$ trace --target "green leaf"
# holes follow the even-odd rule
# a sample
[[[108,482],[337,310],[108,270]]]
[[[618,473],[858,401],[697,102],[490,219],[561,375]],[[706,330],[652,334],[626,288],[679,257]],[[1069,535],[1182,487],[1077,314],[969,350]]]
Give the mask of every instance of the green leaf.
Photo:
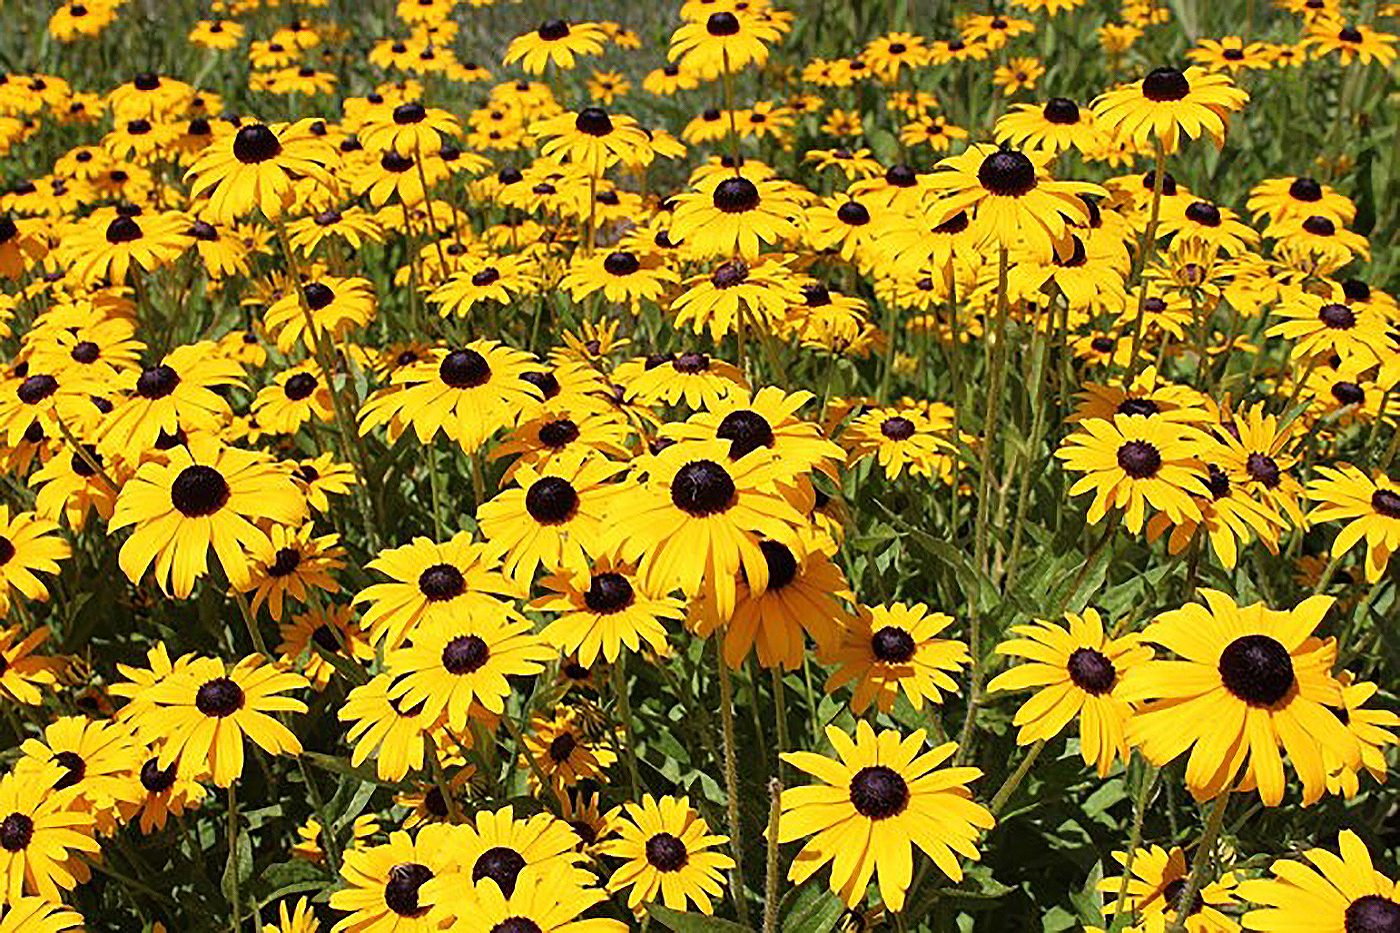
[[[789,893],[780,905],[781,927],[783,933],[831,933],[845,912],[844,904],[825,886],[819,883],[808,883]]]
[[[221,889],[226,899],[231,902],[234,900],[234,887],[242,889],[252,874],[253,865],[251,841],[246,831],[240,830],[234,843],[221,880]]]
[[[753,933],[747,928],[734,922],[701,914],[681,912],[656,904],[649,904],[647,908],[648,914],[655,920],[674,933]]]
[[[1102,912],[1102,896],[1097,887],[1104,876],[1102,862],[1096,862],[1081,889],[1070,896],[1081,922],[1085,925],[1104,926],[1105,922]]]

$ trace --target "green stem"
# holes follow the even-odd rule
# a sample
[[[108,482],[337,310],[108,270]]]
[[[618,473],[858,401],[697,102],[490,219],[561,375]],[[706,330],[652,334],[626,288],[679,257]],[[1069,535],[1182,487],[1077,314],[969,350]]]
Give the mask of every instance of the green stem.
[[[727,799],[727,813],[731,852],[735,865],[731,875],[731,891],[740,923],[746,927],[749,922],[749,910],[747,902],[742,857],[742,833],[739,816],[737,763],[735,750],[734,699],[730,673],[723,654],[722,637],[716,637],[716,655],[719,683],[723,737],[724,765]]]
[[[625,740],[625,750],[633,800],[641,800],[641,785],[636,754],[633,721],[627,684],[626,671],[627,647],[620,648],[618,659],[613,669],[613,684],[623,725]]]
[[[1157,231],[1160,219],[1160,210],[1165,173],[1166,151],[1160,138],[1154,138],[1155,160],[1153,194],[1151,203],[1149,224],[1146,229],[1141,251],[1141,263],[1139,267],[1138,304],[1124,389],[1130,389],[1138,370],[1139,357],[1144,323],[1147,294],[1147,286],[1142,276],[1155,256],[1157,245]]]
[[[1160,773],[1158,768],[1143,759],[1144,771],[1134,805],[1133,823],[1119,887],[1115,900],[1114,916],[1109,933],[1119,933],[1128,921],[1125,910],[1128,884],[1131,877],[1132,867],[1137,850],[1141,847],[1146,805]]]
[[[241,926],[241,913],[242,907],[239,886],[237,858],[238,846],[238,811],[235,782],[229,784],[227,792],[228,810],[228,849],[226,873],[230,886],[229,896],[231,916],[230,930],[234,933],[239,933]]]
[[[1042,752],[1046,744],[1046,740],[1042,739],[1035,742],[1024,756],[1014,772],[1007,777],[992,799],[989,809],[993,816],[997,816],[1002,810]]]
[[[1215,845],[1223,824],[1231,789],[1227,786],[1214,801],[1192,864],[1191,872],[1177,902],[1173,920],[1166,926],[1166,933],[1186,933],[1186,922],[1197,895],[1203,885],[1207,865],[1213,861]]]
[[[779,874],[779,827],[781,808],[782,781],[775,776],[768,783],[770,806],[767,832],[765,870],[765,891],[762,933],[776,933],[777,927],[779,900],[778,896]]]
[[[773,696],[777,734],[777,751],[779,755],[792,749],[789,734],[784,676],[781,664],[773,666],[771,671],[773,683]],[[781,758],[779,758],[778,770],[781,774]]]

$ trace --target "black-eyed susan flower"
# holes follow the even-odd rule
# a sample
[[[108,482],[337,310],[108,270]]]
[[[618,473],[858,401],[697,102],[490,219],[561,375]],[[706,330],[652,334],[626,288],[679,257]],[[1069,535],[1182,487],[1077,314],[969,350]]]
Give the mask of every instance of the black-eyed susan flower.
[[[671,36],[668,59],[679,64],[682,70],[695,75],[701,80],[711,80],[725,73],[733,74],[752,64],[760,67],[767,61],[769,44],[781,37],[781,30],[771,22],[749,12],[721,10],[702,17],[684,22]]]
[[[49,595],[47,587],[37,574],[57,574],[60,568],[59,563],[71,557],[71,546],[58,533],[58,526],[54,521],[42,518],[31,512],[12,512],[8,504],[0,504],[0,615],[8,615],[13,599],[40,601],[47,600]]]
[[[1019,246],[1048,258],[1056,243],[1064,241],[1070,224],[1086,225],[1089,212],[1081,195],[1104,195],[1103,189],[1093,184],[1052,180],[1045,167],[1054,154],[1034,149],[1024,152],[975,143],[960,155],[942,160],[925,184],[944,195],[936,204],[939,224],[961,212],[970,218],[970,232],[978,242],[1004,248]]]
[[[202,342],[176,347],[157,364],[142,371],[126,384],[134,391],[119,403],[103,422],[98,448],[134,462],[142,453],[154,447],[162,435],[174,436],[184,429],[212,430],[231,414],[229,403],[216,389],[242,385],[244,373],[240,365],[221,356],[213,342]]]
[[[278,372],[272,384],[259,391],[252,404],[252,413],[262,428],[271,433],[295,434],[306,423],[330,423],[335,417],[330,386],[319,366],[309,362]]]
[[[556,653],[530,631],[531,625],[517,616],[503,603],[493,613],[474,606],[468,615],[427,619],[415,629],[411,645],[390,651],[386,660],[388,671],[398,679],[390,689],[390,696],[408,709],[422,703],[426,715],[446,714],[449,728],[459,733],[466,729],[474,705],[499,715],[512,688],[505,677],[537,674]]]
[[[850,909],[862,903],[873,874],[877,876],[881,897],[889,911],[901,912],[913,873],[913,847],[921,849],[947,877],[958,882],[964,874],[957,858],[978,859],[975,843],[981,831],[994,826],[993,814],[972,800],[967,784],[981,775],[979,768],[939,768],[958,748],[953,742],[925,752],[925,731],[919,730],[906,737],[891,729],[876,733],[867,721],[859,721],[854,737],[831,725],[825,730],[837,759],[806,751],[781,754],[785,762],[824,783],[783,790],[777,842],[785,843],[811,836],[793,862],[787,877],[795,884],[803,883],[827,863],[831,863],[830,887]]]
[[[110,528],[134,528],[120,551],[120,565],[130,580],[137,583],[152,566],[161,590],[182,599],[189,596],[196,580],[208,571],[208,552],[212,547],[228,579],[236,586],[247,580],[250,571],[247,551],[262,552],[271,545],[267,534],[254,523],[299,524],[305,513],[305,500],[287,475],[264,454],[224,446],[203,435],[167,452],[166,462],[145,462],[119,494]]]
[[[50,631],[46,625],[27,633],[18,625],[0,629],[0,671],[0,697],[10,702],[31,706],[41,704],[43,697],[42,688],[55,687],[65,666],[62,659],[34,653],[48,638]]]
[[[310,592],[337,593],[340,586],[331,574],[344,566],[344,551],[336,534],[316,535],[312,524],[308,523],[301,526],[274,525],[270,528],[266,546],[249,552],[255,562],[240,589],[252,593],[251,610],[255,616],[265,602],[274,620],[281,620],[284,601],[288,596],[306,605]]]
[[[455,894],[490,879],[506,897],[512,896],[518,884],[532,877],[549,877],[581,887],[593,887],[596,878],[579,863],[583,860],[576,850],[577,835],[568,824],[548,813],[536,813],[527,817],[516,817],[514,808],[509,805],[494,811],[484,808],[477,811],[474,819],[449,828],[454,859],[449,869],[424,888],[424,895],[434,903],[434,921],[441,924],[457,917],[463,906]]]
[[[158,763],[163,768],[178,762],[180,773],[188,777],[208,773],[216,786],[227,787],[243,773],[245,737],[271,755],[300,754],[302,746],[296,735],[272,714],[306,712],[305,703],[281,694],[308,686],[305,678],[267,663],[256,654],[239,661],[231,670],[218,658],[198,658],[172,672],[170,676],[149,689],[150,708],[134,721],[140,737],[162,742]]]
[[[1151,648],[1142,644],[1134,633],[1116,639],[1105,633],[1102,617],[1091,607],[1081,614],[1065,613],[1065,625],[1041,620],[1011,628],[1017,636],[997,645],[997,653],[1025,659],[1022,663],[997,676],[986,686],[990,692],[1033,689],[1037,692],[1018,709],[1012,724],[1019,726],[1017,744],[1027,745],[1057,736],[1072,720],[1079,719],[1080,753],[1086,765],[1094,765],[1103,777],[1116,761],[1129,758],[1124,729],[1134,708],[1115,694],[1127,670],[1154,657]]]
[[[901,691],[916,710],[921,710],[925,702],[940,703],[944,692],[954,692],[958,688],[951,675],[968,662],[967,647],[962,641],[936,637],[954,622],[952,615],[930,611],[924,603],[895,603],[870,607],[861,606],[830,650],[828,660],[837,667],[825,685],[830,693],[849,683],[854,685],[850,701],[852,710],[859,716],[873,703],[883,712],[891,711]]]
[[[530,602],[531,609],[558,615],[539,634],[557,649],[575,655],[579,664],[590,668],[600,657],[614,663],[623,650],[640,651],[643,645],[658,653],[666,653],[667,635],[664,622],[684,617],[684,604],[667,594],[652,592],[637,576],[634,566],[605,558],[596,561],[583,573],[559,573],[544,577],[539,583],[550,592]]]
[[[354,468],[348,464],[336,462],[332,453],[326,453],[291,466],[291,477],[303,494],[310,509],[323,514],[329,511],[329,495],[347,495],[357,481]]]
[[[675,355],[663,354],[624,364],[615,372],[614,379],[642,403],[676,405],[684,403],[691,410],[708,409],[722,403],[723,399],[733,394],[748,391],[748,385],[740,371],[733,364],[701,352],[688,351]]]
[[[424,704],[408,705],[390,696],[390,687],[395,680],[391,675],[382,673],[350,691],[337,714],[340,721],[346,723],[346,742],[352,746],[351,763],[358,768],[373,755],[377,774],[383,779],[398,782],[411,772],[424,770],[427,744],[431,730],[441,717],[439,713],[425,713]]]
[[[787,308],[800,300],[800,280],[783,260],[766,257],[753,263],[737,258],[721,264],[711,272],[698,274],[686,280],[681,291],[671,303],[670,310],[675,314],[677,326],[689,325],[697,334],[708,328],[715,341],[742,328],[761,332],[777,330],[786,316]]]
[[[799,210],[786,187],[773,180],[753,180],[743,175],[716,174],[698,185],[698,190],[677,195],[670,235],[686,244],[695,255],[742,259],[748,262],[756,262],[761,244],[772,244],[781,239],[795,237],[797,228],[793,221]]]
[[[1388,770],[1385,749],[1400,742],[1393,730],[1400,727],[1400,717],[1389,709],[1368,707],[1367,703],[1380,691],[1377,683],[1358,681],[1348,672],[1341,672],[1337,677],[1342,686],[1342,706],[1330,709],[1356,739],[1361,749],[1361,764],[1359,768],[1348,767],[1345,761],[1324,749],[1324,763],[1328,772],[1328,792],[1351,798],[1360,790],[1359,774],[1363,768],[1379,783],[1385,782]]]
[[[1146,147],[1155,139],[1168,154],[1175,151],[1182,136],[1193,138],[1203,132],[1209,133],[1218,147],[1223,147],[1229,113],[1240,110],[1248,99],[1248,93],[1234,86],[1228,75],[1193,67],[1184,71],[1168,66],[1153,69],[1140,83],[1124,85],[1099,96],[1093,103],[1094,116],[1105,131],[1133,140],[1139,146]]]
[[[1090,149],[1099,142],[1100,132],[1097,128],[1091,111],[1068,98],[1052,97],[1043,104],[1016,104],[1009,113],[997,120],[995,134],[998,141],[1027,149],[1049,149],[1056,152],[1072,147],[1085,151]]]
[[[15,766],[17,772],[38,781],[54,779],[53,791],[76,789],[75,807],[92,812],[99,833],[110,834],[115,831],[120,813],[138,802],[142,791],[129,777],[140,765],[139,751],[127,726],[81,716],[63,716],[46,725],[41,738],[26,739],[20,747],[21,757]],[[51,766],[55,763],[60,767],[56,772]]]
[[[619,487],[611,480],[626,467],[582,449],[556,458],[538,468],[523,463],[512,473],[514,485],[478,507],[477,516],[482,534],[501,551],[503,570],[522,590],[528,588],[540,566],[550,573],[585,573],[601,548],[602,522]]]
[[[607,35],[599,24],[588,22],[572,22],[562,19],[554,19],[542,23],[537,29],[512,39],[506,51],[503,61],[507,66],[519,60],[526,73],[543,74],[550,62],[565,70],[573,68],[576,56],[600,54]]]
[[[23,902],[23,895],[32,894],[54,903],[61,900],[60,891],[69,891],[89,878],[89,869],[81,856],[95,856],[101,850],[95,835],[94,815],[80,802],[80,791],[74,788],[53,789],[68,773],[58,762],[47,762],[36,769],[8,772],[0,781],[0,847],[5,851],[0,860],[0,880],[5,902],[13,905]]]
[[[461,268],[428,295],[430,301],[439,305],[439,313],[443,315],[453,314],[466,318],[477,304],[490,301],[505,305],[517,296],[534,292],[539,288],[538,270],[528,257],[487,254],[465,258]]]
[[[437,919],[428,920],[430,903],[422,896],[421,888],[437,875],[447,871],[453,854],[447,843],[447,827],[435,823],[418,828],[416,836],[404,831],[391,832],[387,844],[354,848],[345,852],[340,874],[346,884],[331,895],[332,908],[346,914],[332,930],[356,933],[432,933],[442,928]]]
[[[194,198],[207,200],[207,209],[216,220],[228,222],[244,217],[257,208],[268,220],[277,220],[292,203],[295,179],[307,178],[330,188],[334,184],[330,173],[338,167],[340,157],[336,149],[311,130],[314,120],[304,119],[292,124],[246,123],[236,131],[216,138],[192,164],[186,174]]]
[[[630,116],[608,112],[598,106],[589,106],[575,113],[565,112],[533,125],[530,130],[543,142],[541,151],[544,157],[577,164],[594,176],[601,175],[606,169],[620,161],[630,164],[645,164],[651,160],[650,144],[646,131]]]
[[[692,598],[704,590],[716,600],[715,609],[723,618],[732,616],[737,597],[737,576],[742,568],[750,587],[761,592],[767,585],[767,561],[759,545],[760,539],[789,540],[803,521],[800,513],[774,483],[779,471],[765,451],[755,451],[731,461],[728,441],[715,440],[674,443],[646,462],[644,478],[627,484],[615,494],[602,531],[602,548],[639,565],[641,577],[654,593],[679,588]]]
[[[1191,872],[1184,851],[1175,845],[1169,850],[1153,844],[1130,853],[1115,850],[1113,857],[1127,872],[1127,877],[1109,877],[1099,881],[1098,890],[1111,899],[1103,908],[1105,916],[1111,918],[1121,910],[1140,918],[1142,930],[1163,930],[1176,914]],[[1237,879],[1233,873],[1226,873],[1217,878],[1203,877],[1194,901],[1188,907],[1185,924],[1190,933],[1237,933],[1239,926],[1233,918],[1238,902],[1235,898]],[[1121,891],[1125,899],[1121,905],[1118,899]]]
[[[577,253],[570,262],[568,270],[560,282],[560,287],[569,291],[575,302],[582,303],[590,294],[599,293],[610,303],[627,305],[636,311],[643,300],[658,304],[669,288],[679,282],[679,275],[666,264],[663,257],[653,254],[639,254],[626,250],[616,250],[606,253]]]
[[[1359,23],[1346,24],[1333,20],[1316,20],[1310,26],[1308,35],[1299,43],[1302,50],[1315,49],[1318,56],[1333,53],[1337,55],[1343,65],[1349,65],[1355,59],[1368,66],[1374,59],[1386,67],[1395,61],[1397,53],[1393,46],[1397,39],[1395,35],[1379,31],[1370,25]]]
[[[1054,455],[1064,461],[1066,469],[1085,474],[1068,490],[1071,497],[1092,491],[1096,494],[1087,516],[1091,525],[1100,522],[1110,509],[1123,508],[1125,527],[1134,534],[1142,530],[1149,504],[1156,510],[1165,512],[1174,523],[1187,519],[1199,520],[1200,509],[1190,495],[1200,490],[1204,468],[1195,457],[1199,446],[1198,432],[1188,426],[1158,419],[1116,414],[1111,419],[1091,418],[1081,421],[1079,430],[1069,435]]]
[[[134,808],[123,807],[124,818],[135,822],[141,831],[148,834],[165,828],[170,816],[182,817],[187,810],[192,810],[200,806],[205,796],[205,790],[197,780],[180,776],[175,762],[163,768],[159,763],[157,750],[144,751],[134,777],[139,784],[141,798]]]
[[[375,393],[360,409],[360,434],[366,434],[378,426],[389,424],[395,437],[410,426],[422,443],[427,444],[441,431],[471,452],[499,429],[516,420],[525,408],[543,397],[539,389],[522,378],[535,361],[533,355],[493,340],[481,339],[456,349],[436,349],[430,358],[399,369],[392,377],[392,386]]]
[[[1347,933],[1369,931],[1384,933],[1400,925],[1400,893],[1394,880],[1375,868],[1368,848],[1352,830],[1340,831],[1336,851],[1319,847],[1306,850],[1300,858],[1275,860],[1270,867],[1272,876],[1246,880],[1239,885],[1239,898],[1260,906],[1248,911],[1241,919],[1244,929],[1276,933],[1287,930],[1299,933]]]
[[[691,624],[697,635],[706,636],[723,629],[723,656],[732,669],[741,667],[755,647],[760,666],[793,670],[801,668],[809,636],[823,655],[836,650],[845,631],[852,623],[850,605],[855,599],[840,568],[830,558],[835,547],[806,532],[789,545],[776,540],[761,540],[758,545],[768,565],[768,584],[760,592],[749,587],[745,579],[740,582],[734,614],[727,619],[715,615],[711,601],[702,597],[691,604]]]
[[[526,931],[538,930],[542,933],[625,933],[627,927],[622,921],[602,918],[580,918],[582,914],[606,899],[606,893],[598,888],[577,886],[572,880],[542,873],[533,873],[522,877],[508,896],[498,886],[482,883],[472,888],[468,907],[460,912],[459,916],[469,916],[474,924],[483,924],[483,929],[510,931],[514,925]]]
[[[498,596],[513,595],[516,589],[499,573],[499,547],[474,542],[469,532],[459,532],[447,542],[439,545],[424,537],[417,537],[407,544],[383,551],[366,566],[391,578],[389,582],[371,584],[356,596],[355,603],[368,603],[361,621],[376,643],[385,640],[389,649],[396,648],[425,618],[498,611],[500,604]]]
[[[322,275],[312,281],[301,283],[301,296],[293,292],[281,296],[268,308],[263,317],[263,323],[283,353],[290,353],[300,342],[310,353],[315,351],[316,342],[325,337],[338,342],[348,331],[367,325],[375,313],[375,292],[373,284],[365,278]]]
[[[1355,219],[1355,206],[1352,200],[1329,185],[1309,176],[1300,176],[1266,179],[1250,190],[1247,206],[1256,218],[1266,217],[1276,222],[1291,219],[1303,219],[1316,215],[1330,218],[1338,225],[1345,226]]]
[[[535,779],[534,768],[559,792],[582,781],[599,781],[607,769],[617,762],[617,754],[605,739],[596,739],[589,734],[586,720],[574,711],[566,709],[552,717],[537,716],[532,719],[529,731],[524,734],[525,754],[535,762],[531,772],[532,785]]]
[[[1191,750],[1186,771],[1186,784],[1198,799],[1210,799],[1230,790],[1257,790],[1266,806],[1277,806],[1286,789],[1281,745],[1303,784],[1303,803],[1312,804],[1327,786],[1322,747],[1328,747],[1351,768],[1360,763],[1359,745],[1328,707],[1341,704],[1341,687],[1331,673],[1337,646],[1312,634],[1335,600],[1329,596],[1312,596],[1290,610],[1273,610],[1260,603],[1240,607],[1224,592],[1201,590],[1203,600],[1160,615],[1142,634],[1143,640],[1169,649],[1179,660],[1153,659],[1126,673],[1121,696],[1141,707],[1128,726],[1128,741],[1159,767]]]
[[[335,672],[335,666],[322,655],[328,654],[350,662],[368,664],[374,660],[375,652],[354,620],[350,607],[335,606],[328,608],[314,607],[308,612],[292,616],[289,622],[278,627],[281,641],[274,650],[281,660],[300,667],[313,687],[318,690],[324,689]]]
[[[859,415],[840,435],[839,442],[848,450],[848,465],[852,467],[864,460],[873,459],[892,480],[908,469],[912,475],[930,477],[950,474],[956,452],[951,440],[951,419],[912,407],[876,407]]]
[[[686,910],[692,903],[703,914],[713,914],[714,900],[724,892],[723,873],[734,866],[733,858],[715,849],[730,842],[727,836],[713,834],[705,820],[681,797],[654,797],[647,793],[640,802],[627,802],[613,824],[617,836],[598,846],[599,854],[625,859],[625,863],[614,872],[608,882],[609,891],[620,892],[629,889],[627,904],[634,909],[646,904],[659,902],[674,910]]]
[[[1317,466],[1318,476],[1307,487],[1307,497],[1318,504],[1307,515],[1310,524],[1338,520],[1345,523],[1333,541],[1330,553],[1338,559],[1364,540],[1366,544],[1365,576],[1368,582],[1378,581],[1386,569],[1391,554],[1400,544],[1400,487],[1383,473],[1369,476],[1351,463]]]

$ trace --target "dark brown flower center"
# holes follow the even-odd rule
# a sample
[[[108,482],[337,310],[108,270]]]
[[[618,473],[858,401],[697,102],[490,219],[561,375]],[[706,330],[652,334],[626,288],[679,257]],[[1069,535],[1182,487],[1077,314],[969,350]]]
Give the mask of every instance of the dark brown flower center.
[[[277,137],[268,126],[258,123],[253,123],[240,128],[235,137],[233,145],[233,153],[238,161],[245,164],[256,164],[274,159],[280,154],[282,147]]]
[[[626,251],[611,252],[604,260],[603,265],[604,270],[612,275],[622,277],[634,274],[642,267],[634,253]]]
[[[544,22],[538,27],[537,34],[540,39],[547,41],[557,41],[566,37],[571,33],[567,22],[561,19],[555,19]]]
[[[292,375],[284,384],[284,393],[289,400],[294,401],[304,400],[316,390],[318,383],[316,377],[305,372]]]
[[[1255,452],[1249,454],[1246,459],[1246,470],[1250,477],[1267,488],[1272,489],[1277,487],[1281,483],[1282,473],[1274,458],[1266,454]]]
[[[606,572],[592,575],[589,588],[583,595],[585,604],[593,613],[610,614],[623,610],[632,604],[635,596],[633,587],[624,575],[614,572]]]
[[[1161,467],[1162,461],[1159,451],[1149,442],[1138,440],[1125,442],[1119,449],[1117,455],[1117,463],[1129,477],[1136,479],[1145,479],[1154,476]]]
[[[726,415],[719,424],[716,433],[718,438],[730,441],[730,455],[732,459],[738,459],[761,447],[772,447],[776,439],[771,426],[763,416],[753,410],[736,410]]]
[[[21,402],[28,405],[37,404],[53,395],[59,387],[58,379],[48,374],[35,374],[27,377],[17,388],[16,393]]]
[[[384,900],[389,909],[400,916],[407,917],[417,917],[428,909],[419,905],[419,889],[435,875],[427,866],[417,863],[401,863],[391,867],[384,891]]]
[[[10,852],[18,852],[28,847],[33,836],[34,826],[32,819],[28,816],[18,812],[13,812],[0,823],[0,846]]]
[[[586,107],[577,114],[575,122],[576,129],[580,132],[593,137],[604,137],[613,131],[613,124],[608,114],[600,107]]]
[[[291,575],[299,567],[302,557],[301,552],[295,548],[283,547],[276,552],[274,562],[266,568],[268,575],[275,578],[281,578]]]
[[[1356,317],[1354,312],[1349,306],[1339,303],[1329,303],[1324,305],[1319,309],[1318,316],[1319,320],[1330,329],[1348,330],[1356,326]]]
[[[904,441],[913,436],[916,430],[916,426],[912,420],[901,416],[894,416],[884,420],[881,425],[881,433],[884,437],[894,441]]]
[[[444,667],[449,673],[460,676],[474,672],[486,664],[490,656],[490,648],[483,639],[475,635],[456,636],[443,647],[441,654],[441,660]]]
[[[560,450],[579,437],[579,429],[574,421],[567,419],[560,419],[544,424],[539,430],[537,436],[540,443],[544,446],[553,450]]]
[[[87,764],[83,758],[75,752],[65,750],[54,754],[51,759],[66,771],[54,784],[54,790],[62,790],[76,785],[81,782],[86,773]]]
[[[1383,896],[1371,894],[1363,896],[1349,904],[1344,915],[1344,933],[1400,933],[1400,904]]]
[[[443,382],[449,386],[460,389],[477,387],[486,383],[491,378],[491,369],[483,355],[473,349],[465,348],[452,351],[443,359],[439,367],[439,375]]]
[[[528,490],[525,497],[526,510],[533,519],[543,525],[555,525],[567,522],[574,515],[579,503],[579,497],[573,485],[567,480],[560,477],[546,476],[533,483]]]
[[[798,564],[794,554],[785,544],[772,540],[761,540],[759,546],[768,568],[768,591],[780,590],[792,583],[798,573]]]
[[[760,202],[760,194],[755,184],[747,178],[738,176],[725,179],[715,186],[712,197],[714,207],[725,213],[743,213],[757,208]]]
[[[517,879],[527,863],[523,856],[513,849],[498,846],[487,850],[480,855],[473,866],[472,877],[473,882],[478,882],[488,877],[495,881],[503,894],[508,897],[514,892]]]
[[[168,365],[162,364],[153,368],[144,370],[138,378],[136,385],[137,394],[149,400],[155,400],[169,396],[178,386],[181,380],[179,375]]]
[[[219,677],[200,685],[196,693],[195,704],[198,710],[206,716],[214,718],[224,718],[243,708],[245,696],[241,687],[234,681],[226,677]]]
[[[177,765],[174,761],[165,769],[160,769],[158,759],[152,758],[144,762],[139,775],[140,781],[145,790],[153,794],[160,794],[171,788],[175,782]]]
[[[709,35],[716,37],[726,37],[738,34],[740,30],[740,22],[733,12],[721,11],[710,15],[706,23],[706,30]]]
[[[676,473],[670,485],[671,498],[674,505],[688,514],[698,518],[726,511],[731,505],[736,493],[736,487],[729,473],[719,464],[706,458],[685,464]]]
[[[1190,93],[1190,84],[1182,71],[1169,67],[1159,67],[1148,74],[1142,81],[1141,88],[1143,95],[1154,102],[1167,102],[1181,100]]]
[[[206,465],[194,464],[186,467],[178,474],[171,487],[171,500],[173,507],[189,519],[212,515],[224,507],[230,496],[230,487],[222,474],[214,468]]]
[[[645,853],[648,862],[659,871],[668,873],[678,871],[688,863],[688,852],[682,840],[669,832],[661,832],[649,838],[645,845]]]
[[[1291,657],[1286,648],[1276,640],[1266,635],[1253,634],[1236,638],[1222,651],[1218,664],[1218,670],[1224,685],[1235,697],[1253,706],[1272,706],[1286,697],[1296,681]]]
[[[555,737],[551,742],[548,748],[548,754],[551,760],[557,764],[567,761],[577,747],[578,742],[572,733],[564,732]]]
[[[983,188],[995,195],[1013,197],[1018,197],[1027,193],[1036,186],[1035,165],[1023,153],[1012,151],[996,151],[985,157],[978,171],[978,179]]]
[[[450,564],[442,563],[428,567],[420,573],[418,583],[420,591],[430,601],[438,602],[453,599],[465,592],[466,585],[464,576],[458,568]]]
[[[1051,123],[1061,125],[1073,125],[1078,123],[1080,119],[1080,111],[1076,102],[1067,98],[1059,97],[1053,97],[1045,104],[1042,112],[1045,119]]]
[[[330,287],[321,282],[314,282],[306,285],[303,289],[303,294],[309,308],[313,311],[319,311],[330,305],[335,299],[335,293]]]
[[[884,765],[875,765],[863,768],[852,777],[849,787],[849,797],[852,804],[860,814],[872,820],[883,820],[897,815],[904,811],[910,799],[909,789],[906,781],[898,772]]]
[[[1075,650],[1068,659],[1067,668],[1070,677],[1074,684],[1086,692],[1096,696],[1106,693],[1113,687],[1116,679],[1116,668],[1110,659],[1098,650],[1086,647],[1082,647]]]
[[[892,625],[886,625],[875,631],[871,639],[871,652],[878,661],[888,664],[904,664],[914,657],[916,644],[911,634],[905,629]]]
[[[1400,494],[1390,489],[1378,489],[1371,495],[1371,503],[1374,510],[1379,514],[1387,518],[1400,519]]]

